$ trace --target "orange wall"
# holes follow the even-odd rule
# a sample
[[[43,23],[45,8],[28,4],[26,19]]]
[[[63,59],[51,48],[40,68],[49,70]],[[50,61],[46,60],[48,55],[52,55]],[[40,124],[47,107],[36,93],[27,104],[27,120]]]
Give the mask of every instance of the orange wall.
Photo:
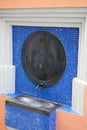
[[[49,7],[87,7],[87,0],[0,0],[0,8],[37,8],[40,7],[38,8],[44,7],[42,8],[46,7],[44,8]]]
[[[5,125],[5,121],[4,123],[5,119],[5,101],[7,98],[8,97],[0,96],[0,130],[7,130],[7,129]]]

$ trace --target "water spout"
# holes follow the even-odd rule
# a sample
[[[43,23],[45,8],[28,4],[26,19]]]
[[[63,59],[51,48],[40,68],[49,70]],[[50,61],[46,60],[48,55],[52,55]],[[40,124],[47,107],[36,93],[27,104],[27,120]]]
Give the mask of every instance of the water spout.
[[[37,90],[41,87],[41,88],[45,88],[44,87],[46,84],[43,82],[39,83],[36,87],[36,91]]]
[[[36,88],[36,90],[38,90],[40,86],[41,85],[37,85]]]

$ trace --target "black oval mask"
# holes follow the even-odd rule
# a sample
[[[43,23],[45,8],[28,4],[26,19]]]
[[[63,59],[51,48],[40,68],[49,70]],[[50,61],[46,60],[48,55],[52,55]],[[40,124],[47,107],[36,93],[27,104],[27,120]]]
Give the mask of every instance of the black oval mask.
[[[64,48],[60,40],[53,34],[47,31],[36,31],[28,36],[23,45],[21,55],[22,65],[25,72],[29,78],[30,79],[37,84],[39,84],[45,87],[48,86],[50,86],[57,82],[60,79],[64,72],[66,64],[66,57],[65,53]]]

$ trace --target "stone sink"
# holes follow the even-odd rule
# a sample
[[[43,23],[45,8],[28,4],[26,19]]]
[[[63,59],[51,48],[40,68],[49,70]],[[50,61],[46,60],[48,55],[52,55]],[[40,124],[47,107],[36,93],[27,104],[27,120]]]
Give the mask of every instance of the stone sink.
[[[52,111],[61,106],[62,105],[55,102],[53,102],[46,100],[42,99],[30,96],[22,95],[21,95],[13,98],[11,98],[7,99],[6,102],[7,103],[11,105],[18,106],[16,107],[21,107],[25,109],[27,109],[41,113],[49,115],[51,111]]]

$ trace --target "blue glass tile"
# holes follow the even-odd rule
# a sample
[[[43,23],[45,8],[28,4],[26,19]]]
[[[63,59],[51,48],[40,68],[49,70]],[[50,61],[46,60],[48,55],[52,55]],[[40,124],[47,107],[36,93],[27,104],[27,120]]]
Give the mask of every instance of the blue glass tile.
[[[24,109],[10,105],[6,104],[6,111],[5,122],[7,126],[18,129],[19,130],[40,130],[38,129],[45,130],[49,130],[49,119],[50,117],[43,114],[37,113],[33,111]]]
[[[49,100],[58,102],[63,104],[70,105],[71,105],[72,98],[72,79],[77,76],[77,67],[78,61],[77,63],[78,55],[78,46],[79,32],[79,28],[75,28],[61,27],[41,27],[23,26],[14,26],[12,27],[13,35],[13,63],[16,67],[16,92],[18,93],[22,93],[24,94],[33,96]],[[66,55],[66,60],[67,60],[66,64],[66,68],[64,73],[62,77],[59,82],[54,85],[51,87],[43,89],[41,87],[36,93],[36,85],[30,81],[24,72],[24,71],[21,64],[21,51],[23,44],[25,40],[28,36],[29,35],[33,32],[39,30],[46,30],[51,32],[55,34],[61,41],[65,49]]]
[[[49,130],[56,130],[56,111],[52,111],[54,112],[51,112],[49,120],[49,124],[51,124],[49,126]]]

